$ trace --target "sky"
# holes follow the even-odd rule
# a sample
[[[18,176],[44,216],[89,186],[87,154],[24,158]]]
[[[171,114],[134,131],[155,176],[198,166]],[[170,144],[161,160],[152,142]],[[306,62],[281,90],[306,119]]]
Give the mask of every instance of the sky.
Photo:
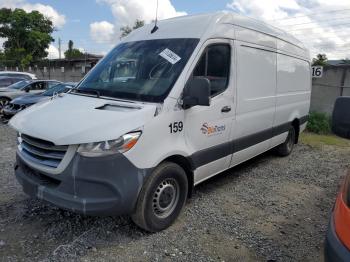
[[[326,53],[329,59],[339,59],[350,58],[350,0],[159,0],[158,18],[162,19],[189,14],[195,14],[226,10],[238,13],[261,20],[280,28],[292,34],[304,43],[310,49],[312,57],[319,53]],[[148,23],[154,19],[156,6],[156,0],[0,0],[0,7],[15,8],[22,8],[27,11],[38,10],[53,21],[55,28],[53,35],[55,39],[48,50],[50,59],[59,57],[58,47],[60,38],[62,45],[62,53],[67,49],[68,41],[73,40],[75,48],[94,54],[105,54],[118,43],[120,36],[120,27],[133,24],[136,19],[140,19]],[[5,40],[0,38],[0,45]]]

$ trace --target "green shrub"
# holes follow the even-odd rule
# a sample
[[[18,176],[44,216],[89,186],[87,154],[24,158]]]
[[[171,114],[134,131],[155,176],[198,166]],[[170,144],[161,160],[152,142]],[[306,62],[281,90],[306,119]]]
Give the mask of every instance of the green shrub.
[[[329,134],[331,131],[331,122],[330,118],[327,114],[323,113],[315,112],[311,112],[309,115],[308,121],[307,128],[308,131],[313,132],[319,134]]]

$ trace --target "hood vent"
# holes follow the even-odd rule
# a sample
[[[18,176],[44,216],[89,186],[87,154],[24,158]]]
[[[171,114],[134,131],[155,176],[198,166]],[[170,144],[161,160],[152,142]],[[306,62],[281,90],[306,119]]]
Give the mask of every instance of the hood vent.
[[[130,106],[118,104],[105,104],[105,105],[98,107],[94,108],[98,110],[114,111],[123,112],[135,110],[140,110],[141,108],[142,107],[134,106]]]

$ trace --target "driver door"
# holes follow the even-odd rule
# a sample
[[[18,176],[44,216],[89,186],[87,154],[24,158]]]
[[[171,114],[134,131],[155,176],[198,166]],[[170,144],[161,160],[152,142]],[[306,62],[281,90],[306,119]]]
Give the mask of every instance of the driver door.
[[[184,122],[186,143],[193,151],[191,158],[195,168],[194,182],[198,183],[229,167],[232,151],[232,144],[229,140],[232,126],[235,116],[233,82],[231,77],[233,73],[232,67],[233,63],[233,41],[224,39],[213,39],[205,43],[200,51],[192,69],[189,78],[194,77],[205,77],[211,82],[211,101],[210,106],[195,106],[185,110]]]

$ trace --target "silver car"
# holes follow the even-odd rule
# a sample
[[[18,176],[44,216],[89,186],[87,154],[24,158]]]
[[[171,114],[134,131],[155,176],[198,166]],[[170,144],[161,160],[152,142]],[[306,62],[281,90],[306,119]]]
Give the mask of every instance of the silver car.
[[[22,78],[28,80],[33,80],[37,79],[36,75],[34,74],[24,72],[12,71],[0,71],[0,76],[17,77]]]
[[[0,89],[0,116],[2,113],[2,111],[5,106],[13,99],[18,97],[21,96],[40,93],[60,83],[62,83],[61,82],[54,80],[24,80],[11,85],[9,87]]]

